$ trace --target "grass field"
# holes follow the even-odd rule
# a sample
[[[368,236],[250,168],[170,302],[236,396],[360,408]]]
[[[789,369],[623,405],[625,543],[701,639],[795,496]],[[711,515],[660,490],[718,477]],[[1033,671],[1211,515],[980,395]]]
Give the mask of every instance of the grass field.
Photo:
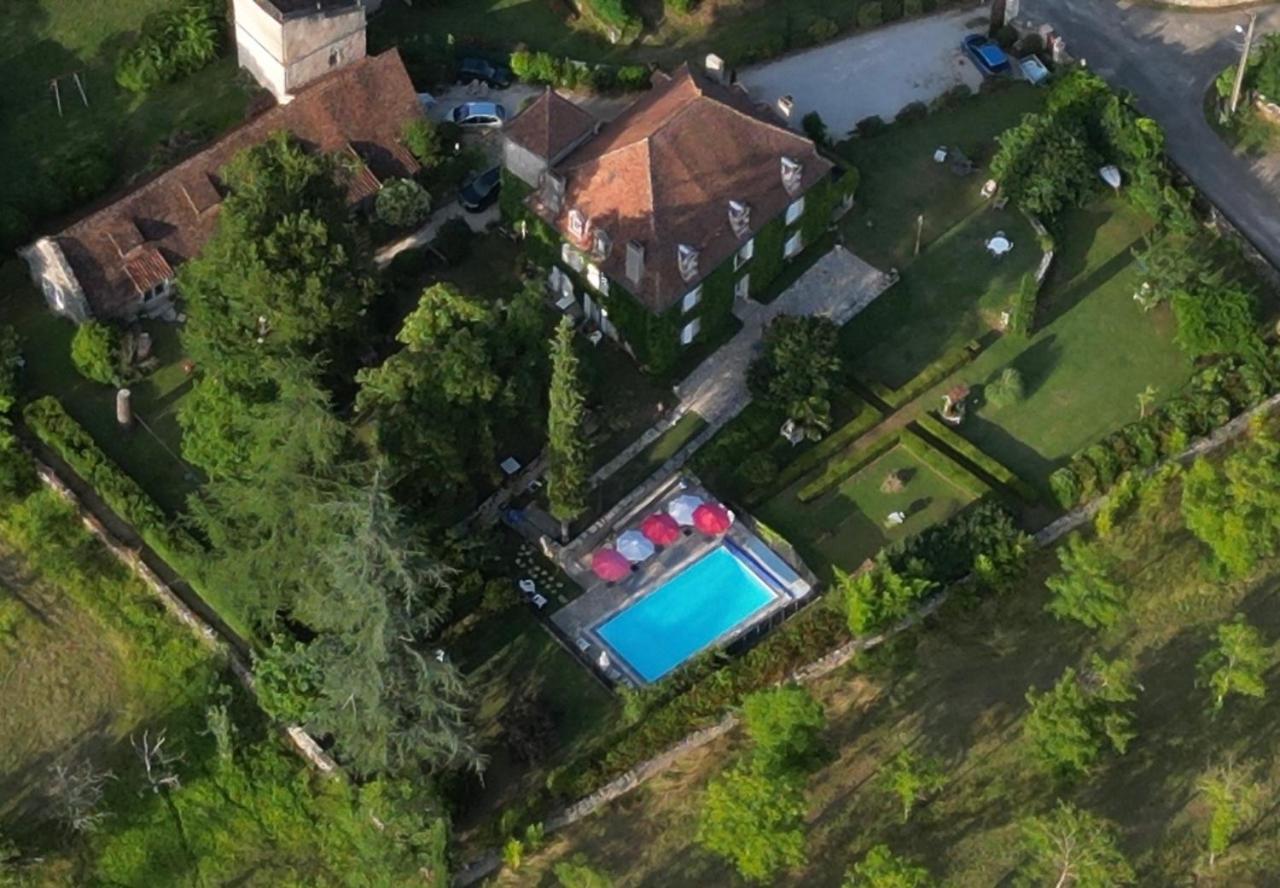
[[[1275,787],[1274,738],[1280,727],[1280,696],[1258,701],[1233,700],[1216,718],[1209,713],[1209,692],[1194,685],[1195,666],[1217,624],[1242,611],[1273,644],[1280,635],[1280,562],[1272,561],[1253,578],[1227,583],[1204,571],[1204,549],[1181,528],[1175,483],[1151,508],[1123,521],[1106,545],[1119,562],[1114,576],[1133,596],[1129,617],[1112,630],[1095,635],[1047,615],[1043,578],[1057,566],[1052,552],[1042,553],[1018,590],[975,606],[953,605],[896,645],[813,686],[827,713],[830,762],[808,780],[807,865],[769,880],[774,885],[838,885],[843,871],[880,841],[926,865],[940,884],[962,888],[1014,884],[1019,818],[1048,810],[1059,796],[1113,820],[1141,885],[1272,886],[1280,843],[1280,822],[1271,803],[1210,870],[1205,863],[1207,811],[1194,786],[1209,766],[1235,758],[1241,767],[1257,767],[1268,787]],[[694,844],[701,790],[710,776],[733,761],[744,748],[744,737],[732,736],[681,760],[672,770],[553,839],[547,851],[519,872],[499,878],[499,885],[535,885],[552,862],[580,853],[623,886],[738,885],[742,881]],[[1022,731],[1027,687],[1046,688],[1069,666],[1079,666],[1093,653],[1132,658],[1142,690],[1134,707],[1137,736],[1126,755],[1109,754],[1083,781],[1059,786],[1033,765]],[[878,782],[881,766],[903,746],[942,758],[948,783],[904,825],[896,801]]]
[[[0,204],[14,204],[34,219],[45,214],[37,208],[56,181],[57,172],[44,166],[51,149],[73,138],[99,138],[116,150],[117,184],[122,185],[145,168],[161,141],[177,133],[208,138],[243,118],[252,90],[238,73],[231,55],[178,82],[161,86],[141,99],[119,88],[114,81],[115,60],[147,14],[178,5],[177,0],[115,0],[87,3],[82,0],[7,0],[0,22],[0,82],[5,83],[5,97],[0,109],[0,155],[6,159],[5,175],[0,178]],[[49,81],[56,77],[68,77],[60,83],[64,115],[59,116]],[[89,103],[86,108],[68,75],[79,72]]]
[[[795,494],[804,481],[785,489],[758,509],[761,519],[790,540],[808,563],[825,575],[831,565],[851,571],[888,544],[905,539],[959,511],[976,497],[922,462],[901,443],[839,484],[834,490],[809,503],[800,503]],[[906,484],[896,493],[882,489],[887,476],[898,472]],[[890,528],[885,522],[890,513],[897,511],[907,514],[904,523]]]
[[[628,0],[627,7],[643,21],[646,29],[635,46],[613,46],[588,23],[576,17],[568,0],[444,0],[428,5],[389,4],[371,22],[370,46],[375,49],[408,41],[418,41],[429,50],[442,51],[450,37],[463,46],[477,45],[498,54],[520,45],[589,62],[655,62],[669,66],[714,51],[732,63],[806,47],[856,27],[858,10],[867,0],[790,0],[780,8],[767,0],[701,0],[689,14],[669,14],[661,0]],[[927,13],[941,6],[936,0],[924,0],[923,8]]]
[[[1133,300],[1139,274],[1129,251],[1150,223],[1117,201],[1107,201],[1065,215],[1058,227],[1059,251],[1039,303],[1039,326],[1030,340],[1004,336],[957,377],[980,386],[1011,365],[1022,374],[1027,390],[1026,400],[1001,408],[984,406],[960,425],[959,432],[1025,478],[1041,483],[1074,453],[1114,429],[1139,418],[1137,395],[1151,385],[1160,401],[1176,393],[1191,375],[1192,363],[1173,341],[1174,321],[1167,305],[1145,314]]]

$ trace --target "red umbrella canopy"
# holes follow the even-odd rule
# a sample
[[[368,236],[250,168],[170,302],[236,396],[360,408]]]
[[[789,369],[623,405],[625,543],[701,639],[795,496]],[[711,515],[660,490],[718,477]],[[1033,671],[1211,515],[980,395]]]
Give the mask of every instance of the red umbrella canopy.
[[[694,526],[707,535],[718,535],[727,532],[732,523],[732,517],[725,507],[717,503],[705,503],[696,509],[693,514]]]
[[[641,532],[656,545],[670,545],[679,539],[681,535],[680,527],[677,521],[667,513],[656,513],[645,518],[641,525]]]
[[[601,579],[607,582],[616,582],[627,576],[631,570],[631,564],[624,556],[615,549],[605,548],[595,552],[592,559],[592,571]]]

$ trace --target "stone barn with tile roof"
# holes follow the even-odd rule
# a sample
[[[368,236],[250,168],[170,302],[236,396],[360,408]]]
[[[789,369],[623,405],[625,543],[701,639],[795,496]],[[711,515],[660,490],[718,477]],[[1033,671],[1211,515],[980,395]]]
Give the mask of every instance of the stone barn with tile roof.
[[[756,104],[742,89],[721,84],[685,65],[673,75],[655,74],[653,88],[613,121],[598,126],[587,113],[549,91],[508,124],[504,154],[508,178],[530,189],[524,205],[534,222],[548,228],[558,251],[550,285],[580,305],[588,319],[606,334],[627,344],[641,361],[660,373],[671,369],[690,345],[719,338],[731,324],[734,301],[765,294],[783,268],[828,229],[835,211],[846,205],[856,177],[826,159],[809,139],[789,129],[769,108]]]
[[[398,53],[392,51],[352,63],[302,89],[291,103],[275,107],[235,129],[198,154],[162,172],[110,204],[51,236],[41,238],[21,252],[52,310],[81,323],[88,318],[129,319],[139,315],[163,316],[171,312],[175,267],[197,254],[215,230],[224,188],[218,174],[234,155],[279,131],[286,131],[314,150],[347,154],[357,161],[348,184],[348,199],[354,208],[372,199],[387,178],[413,176],[419,164],[399,140],[404,123],[423,114]]]

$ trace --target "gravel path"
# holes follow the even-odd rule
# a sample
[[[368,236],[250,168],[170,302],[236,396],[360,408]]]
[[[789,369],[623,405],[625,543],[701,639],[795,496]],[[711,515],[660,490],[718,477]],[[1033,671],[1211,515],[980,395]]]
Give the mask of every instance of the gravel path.
[[[982,10],[971,8],[876,29],[739,72],[738,80],[758,100],[772,104],[785,94],[794,97],[793,120],[797,123],[807,112],[817,110],[834,136],[842,136],[860,120],[874,114],[890,120],[903,107],[915,101],[929,101],[962,82],[976,90],[983,77],[961,51],[961,39],[976,28],[965,26],[982,15]]]

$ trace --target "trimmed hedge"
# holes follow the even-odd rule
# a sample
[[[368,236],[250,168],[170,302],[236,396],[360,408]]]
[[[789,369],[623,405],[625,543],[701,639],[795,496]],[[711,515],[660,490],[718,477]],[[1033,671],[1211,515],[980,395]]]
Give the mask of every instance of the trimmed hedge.
[[[901,445],[916,459],[951,483],[977,498],[981,498],[991,492],[991,488],[979,477],[916,434],[910,434],[902,436]]]
[[[895,389],[890,389],[882,384],[875,382],[864,383],[866,387],[896,409],[913,401],[960,369],[973,361],[982,353],[984,346],[979,340],[974,339],[961,346],[953,348],[925,367],[902,387]]]
[[[865,449],[854,449],[830,461],[824,471],[818,478],[801,488],[797,493],[797,499],[803,503],[807,503],[821,496],[849,477],[889,451],[901,441],[902,435],[900,433],[886,436]]]
[[[518,50],[510,55],[511,70],[522,81],[569,89],[587,87],[599,92],[626,91],[637,91],[646,89],[650,86],[651,70],[642,65],[615,66],[611,65],[597,65],[547,53]]]
[[[190,534],[175,527],[156,502],[103,452],[85,429],[68,414],[56,398],[47,395],[24,406],[23,417],[27,425],[40,440],[58,454],[95,492],[113,511],[132,526],[149,546],[166,561],[185,573],[199,573],[199,561],[203,554],[202,547]]]
[[[934,436],[1025,501],[1032,503],[1042,499],[1033,486],[1003,464],[979,448],[950,426],[931,414],[926,414],[917,420],[917,425],[926,432]]]

